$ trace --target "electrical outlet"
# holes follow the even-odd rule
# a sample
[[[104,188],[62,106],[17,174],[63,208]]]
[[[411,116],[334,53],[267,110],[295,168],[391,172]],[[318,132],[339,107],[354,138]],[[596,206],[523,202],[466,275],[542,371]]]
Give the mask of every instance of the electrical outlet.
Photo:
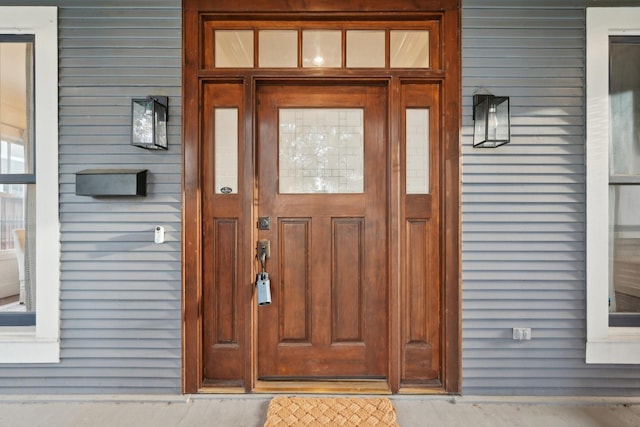
[[[512,336],[513,340],[522,341],[527,340],[531,340],[532,336],[531,335],[531,328],[513,328],[512,331],[513,331],[513,335]]]

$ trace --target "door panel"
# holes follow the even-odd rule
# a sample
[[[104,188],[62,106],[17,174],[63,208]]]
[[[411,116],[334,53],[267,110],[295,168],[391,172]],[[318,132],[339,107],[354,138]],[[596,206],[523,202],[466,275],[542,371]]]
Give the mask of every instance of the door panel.
[[[269,216],[272,221],[271,230],[260,230],[258,239],[270,239],[272,250],[267,266],[272,285],[272,306],[260,307],[258,314],[258,375],[259,379],[280,378],[386,378],[388,354],[387,197],[386,184],[387,116],[387,88],[380,86],[343,85],[331,86],[312,85],[288,86],[265,85],[258,88],[258,217]],[[331,137],[322,123],[310,126],[299,121],[285,129],[279,122],[282,111],[312,112],[314,109],[335,109],[337,118],[340,114],[363,117],[362,131],[363,145],[358,143],[350,132],[358,130],[344,128],[338,141],[328,145],[324,141]],[[306,166],[298,179],[312,177],[311,187],[320,189],[318,193],[309,193],[308,185],[298,192],[280,193],[279,174],[288,173],[282,153],[284,134],[292,127],[307,127],[308,131],[287,146],[304,147],[296,156],[296,161]],[[359,161],[343,157],[363,155],[363,182],[332,188],[332,181],[344,181],[359,173],[356,167],[346,166]],[[342,150],[341,144],[347,147],[339,156],[322,165],[327,151]],[[325,120],[325,113],[317,115]]]

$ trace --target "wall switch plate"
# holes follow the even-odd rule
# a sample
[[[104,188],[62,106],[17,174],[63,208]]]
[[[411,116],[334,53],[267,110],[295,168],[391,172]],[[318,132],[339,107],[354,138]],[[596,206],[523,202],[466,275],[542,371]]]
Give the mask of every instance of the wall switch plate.
[[[522,341],[527,340],[531,340],[531,328],[513,328],[512,331],[513,331],[513,335],[512,336],[513,340]]]

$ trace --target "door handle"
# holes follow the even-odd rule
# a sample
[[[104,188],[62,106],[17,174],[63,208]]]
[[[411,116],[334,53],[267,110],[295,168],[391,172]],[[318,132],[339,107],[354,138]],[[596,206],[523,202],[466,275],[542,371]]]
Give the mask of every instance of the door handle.
[[[259,260],[264,264],[264,260],[265,261],[270,258],[270,240],[260,240],[259,242],[258,240],[257,251],[257,255]]]
[[[270,258],[270,240],[259,240],[257,246],[257,257],[261,264],[261,272],[256,275],[257,301],[259,306],[263,306],[271,304],[271,299],[270,280],[268,274],[265,269],[266,260]]]

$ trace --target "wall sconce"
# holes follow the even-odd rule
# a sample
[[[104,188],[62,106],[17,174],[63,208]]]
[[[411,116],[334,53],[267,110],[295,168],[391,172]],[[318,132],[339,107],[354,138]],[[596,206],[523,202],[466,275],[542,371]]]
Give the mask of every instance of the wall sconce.
[[[473,100],[473,112],[474,126],[473,147],[494,148],[506,144],[510,142],[510,116],[509,97],[499,97],[491,95],[474,95]]]
[[[132,135],[131,144],[143,148],[156,150],[161,149],[168,150],[167,130],[168,110],[168,97],[164,96],[148,96],[147,98],[139,99],[132,99]]]

